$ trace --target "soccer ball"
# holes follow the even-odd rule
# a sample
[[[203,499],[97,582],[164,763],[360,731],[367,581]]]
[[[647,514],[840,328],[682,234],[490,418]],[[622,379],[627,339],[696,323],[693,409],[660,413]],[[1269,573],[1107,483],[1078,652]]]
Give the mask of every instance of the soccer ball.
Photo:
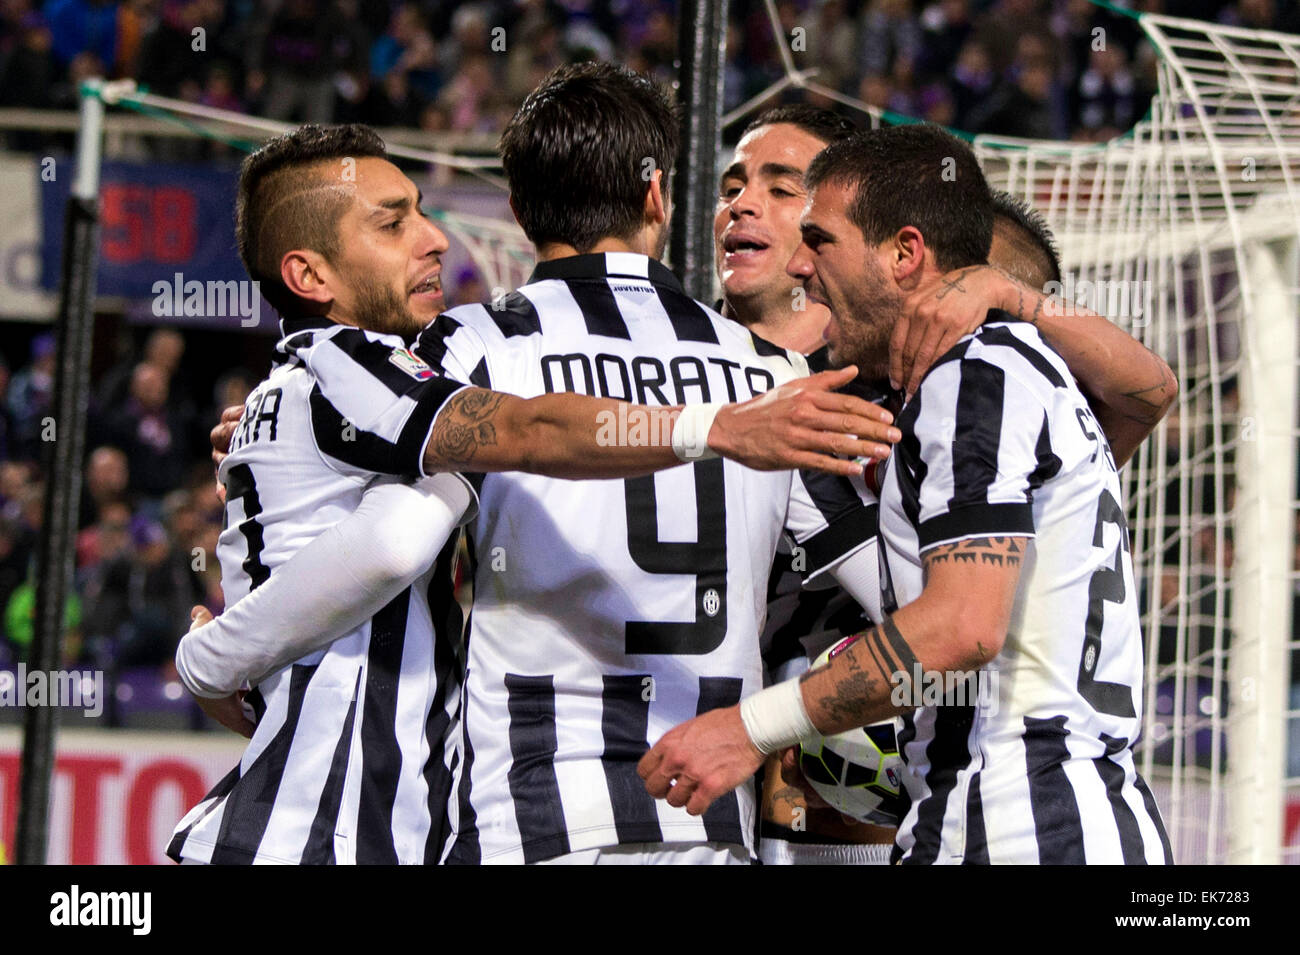
[[[801,770],[813,789],[831,806],[846,815],[875,825],[898,826],[905,811],[906,799],[902,793],[902,760],[899,754],[896,734],[901,721],[895,718],[830,736],[805,741],[799,748],[798,757]],[[826,650],[813,662],[813,668],[823,665],[859,638],[855,636],[844,639]]]

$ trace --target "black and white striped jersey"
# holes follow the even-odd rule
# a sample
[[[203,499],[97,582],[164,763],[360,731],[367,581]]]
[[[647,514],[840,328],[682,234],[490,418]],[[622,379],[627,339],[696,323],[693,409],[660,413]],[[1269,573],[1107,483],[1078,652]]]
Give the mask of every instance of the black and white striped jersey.
[[[880,502],[881,576],[887,613],[918,598],[923,586],[921,555],[930,547],[963,539],[1016,536],[1031,538],[1004,648],[979,676],[985,692],[974,705],[926,705],[906,717],[900,739],[912,805],[898,833],[896,852],[907,863],[1158,863],[1171,861],[1168,842],[1152,794],[1136,770],[1131,749],[1140,727],[1142,642],[1120,483],[1106,439],[1063,362],[1032,326],[995,311],[988,322],[937,361],[897,420],[903,437],[885,469]]]
[[[168,851],[172,858],[214,863],[420,863],[437,861],[445,838],[451,755],[444,746],[460,692],[453,640],[460,638],[461,613],[449,590],[454,546],[448,545],[430,570],[358,629],[266,679],[250,695],[260,713],[257,729],[239,765],[178,824]],[[241,600],[311,539],[354,512],[375,473],[420,476],[423,449],[437,411],[463,385],[445,380],[416,358],[401,339],[323,321],[284,320],[275,368],[250,394],[219,476],[227,490],[224,528],[217,549],[227,604]]]
[[[859,633],[880,620],[879,601],[865,609],[827,573],[810,579],[806,552],[786,536],[780,540],[769,578],[767,620],[762,637],[763,657],[769,683],[777,683],[805,672],[812,659],[841,638]],[[851,479],[817,474],[818,498],[825,503],[839,501],[837,509],[846,512],[856,509],[871,535],[866,547],[876,548],[877,492],[860,478]],[[805,357],[812,374],[830,369],[829,349],[825,347]],[[859,397],[881,403],[887,395],[875,389],[857,387]]]
[[[806,552],[810,575],[856,551],[872,536],[858,501],[848,510],[820,510],[816,481],[788,472],[760,473],[717,458],[630,480],[560,481],[521,473],[489,474],[481,480],[479,517],[469,525],[476,566],[473,609],[467,632],[467,669],[450,863],[532,862],[583,849],[619,844],[717,842],[752,846],[754,792],[748,784],[697,818],[650,797],[636,773],[637,761],[666,730],[702,712],[734,704],[762,686],[759,636],[766,611],[766,582],[780,534],[787,527]],[[769,344],[688,297],[668,268],[642,255],[606,252],[540,263],[528,285],[490,306],[464,306],[446,313],[421,335],[416,352],[454,378],[528,397],[568,390],[656,405],[747,399],[806,372],[804,358]],[[611,420],[610,441],[647,440]]]

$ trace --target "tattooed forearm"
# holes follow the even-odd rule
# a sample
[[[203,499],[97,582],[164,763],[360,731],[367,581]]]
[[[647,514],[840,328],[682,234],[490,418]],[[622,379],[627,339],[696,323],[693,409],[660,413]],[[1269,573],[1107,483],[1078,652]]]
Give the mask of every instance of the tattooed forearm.
[[[505,396],[499,393],[483,389],[466,389],[456,394],[439,414],[430,436],[429,449],[443,465],[459,468],[471,465],[480,448],[497,445],[497,437],[494,419]]]
[[[1022,561],[1025,538],[1005,537],[991,537],[964,540],[948,544],[939,545],[927,551],[922,558],[923,570],[927,577],[931,567],[945,562],[962,563],[976,563],[1011,568],[1018,567]]]
[[[786,785],[782,783],[772,790],[770,796],[765,794],[762,800],[762,817],[765,821],[777,823],[789,828],[801,815],[809,812],[804,793],[797,786]],[[780,780],[779,771],[774,778]],[[765,782],[765,787],[769,784]]]
[[[816,721],[818,725],[859,725],[881,718],[899,686],[910,687],[913,673],[918,666],[918,659],[890,617],[881,624],[865,632],[833,661],[801,676],[801,684],[818,676],[816,708],[822,718]],[[839,673],[829,672],[833,664]],[[825,676],[834,678],[829,684]]]
[[[1026,286],[1008,275],[1016,283],[1018,300],[1016,309],[1012,313],[1017,319],[1036,326],[1044,314],[1044,303],[1050,301],[1048,297],[1040,293],[1034,293],[1034,306],[1027,311],[1025,297]]]
[[[1149,427],[1158,424],[1171,402],[1176,389],[1176,382],[1164,361],[1149,349],[1145,349],[1153,370],[1159,376],[1159,380],[1145,387],[1124,392],[1125,406],[1121,411],[1125,417]]]
[[[844,722],[851,724],[868,722],[868,718],[862,716],[868,703],[882,684],[880,680],[872,678],[868,673],[860,672],[852,672],[835,684],[833,693],[820,696],[818,703],[821,710],[831,722],[838,725]]]

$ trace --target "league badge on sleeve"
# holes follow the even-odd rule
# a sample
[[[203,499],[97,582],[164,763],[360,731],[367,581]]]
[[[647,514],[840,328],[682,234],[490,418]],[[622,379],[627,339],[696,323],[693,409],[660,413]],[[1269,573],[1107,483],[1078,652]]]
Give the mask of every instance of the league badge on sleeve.
[[[402,348],[394,348],[388,360],[405,373],[418,381],[428,380],[436,376],[436,372],[427,364],[408,349]]]

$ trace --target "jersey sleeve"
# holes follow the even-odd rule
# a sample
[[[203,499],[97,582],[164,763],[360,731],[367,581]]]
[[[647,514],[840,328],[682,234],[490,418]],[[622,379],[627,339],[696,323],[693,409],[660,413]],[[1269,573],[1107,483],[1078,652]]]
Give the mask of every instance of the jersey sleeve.
[[[933,368],[899,422],[906,435],[898,453],[899,480],[905,508],[917,527],[921,552],[940,544],[969,538],[1035,535],[1032,494],[1051,465],[1047,410],[1040,396],[996,364],[977,358],[964,358]]]
[[[349,327],[341,327],[328,335],[320,335],[300,356],[317,381],[309,398],[313,432],[325,462],[339,472],[358,475],[384,474],[413,479],[423,476],[423,454],[435,417],[449,399],[465,385],[444,377],[406,348],[393,343],[392,338]]]
[[[816,471],[805,470],[792,473],[791,491],[785,529],[795,545],[793,569],[802,574],[805,583],[836,567],[840,562],[876,539],[878,512],[877,499],[861,479],[851,479]]]
[[[482,336],[474,326],[474,321],[483,306],[467,306],[442,314],[421,332],[412,349],[420,359],[449,379],[469,385],[486,388],[492,388],[491,377],[487,357],[487,347]]]

